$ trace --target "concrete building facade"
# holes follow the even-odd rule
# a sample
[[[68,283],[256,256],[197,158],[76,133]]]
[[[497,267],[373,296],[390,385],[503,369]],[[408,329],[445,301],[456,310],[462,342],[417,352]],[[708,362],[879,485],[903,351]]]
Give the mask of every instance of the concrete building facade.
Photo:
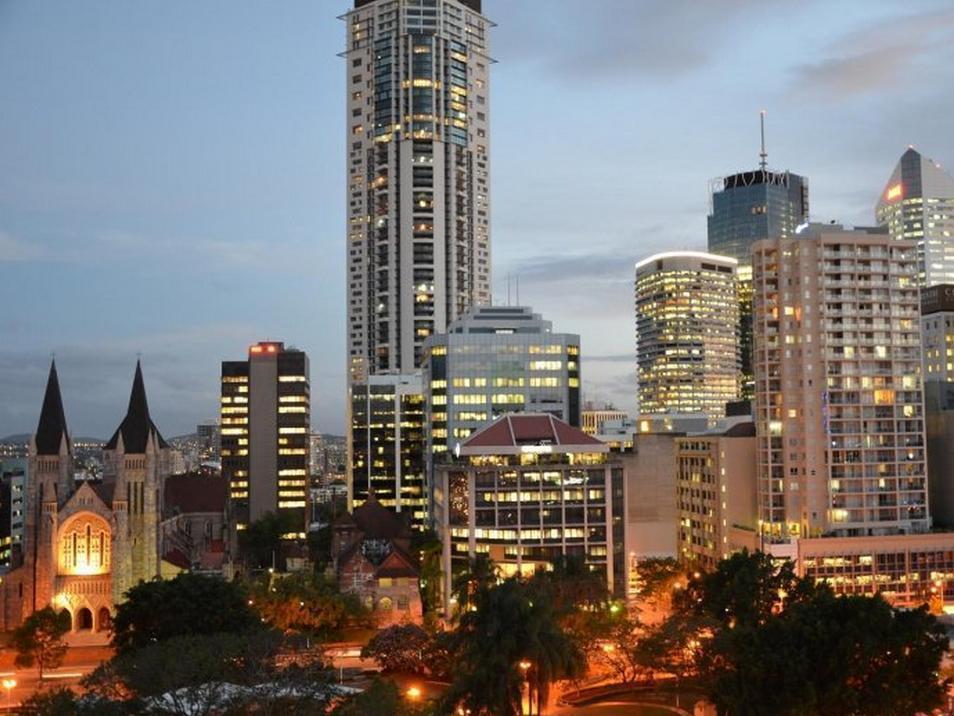
[[[925,457],[923,404],[920,375],[919,313],[915,243],[896,240],[878,230],[848,230],[836,225],[811,225],[796,239],[764,240],[753,245],[756,392],[755,411],[758,437],[758,497],[763,543],[782,543],[805,537],[887,535],[924,532],[930,528]]]

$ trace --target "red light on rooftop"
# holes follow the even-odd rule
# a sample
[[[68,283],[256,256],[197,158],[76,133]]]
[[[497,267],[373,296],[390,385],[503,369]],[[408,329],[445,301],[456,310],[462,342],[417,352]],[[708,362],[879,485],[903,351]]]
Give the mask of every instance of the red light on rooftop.
[[[276,346],[274,345],[268,345],[266,350],[270,353],[275,353],[276,351]]]
[[[888,188],[885,195],[886,200],[890,201],[901,198],[903,193],[903,186],[900,182]]]
[[[259,345],[255,345],[250,347],[250,349],[249,349],[251,353],[260,353],[263,351],[263,347]]]

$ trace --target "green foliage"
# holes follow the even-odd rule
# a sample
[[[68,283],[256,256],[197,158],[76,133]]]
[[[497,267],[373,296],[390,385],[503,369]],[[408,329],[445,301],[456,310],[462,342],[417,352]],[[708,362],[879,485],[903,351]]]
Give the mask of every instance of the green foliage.
[[[549,686],[553,681],[581,676],[585,669],[585,659],[580,645],[561,629],[559,615],[556,611],[553,586],[545,581],[526,582],[516,578],[510,578],[495,586],[482,586],[469,595],[472,608],[462,613],[456,634],[454,656],[457,667],[454,681],[446,697],[445,705],[450,709],[460,705],[476,714],[512,715],[520,712],[521,688],[525,677],[540,702],[546,702]],[[521,661],[530,665],[526,672],[520,668]]]
[[[431,619],[441,607],[440,589],[443,572],[441,567],[442,555],[442,544],[434,530],[429,529],[424,531],[415,531],[412,536],[410,551],[418,559],[419,579],[419,586],[425,619]]]
[[[413,624],[391,626],[378,632],[361,651],[362,658],[372,658],[386,671],[404,671],[414,673],[424,673],[426,669],[426,660],[431,639],[428,633],[422,628]]]
[[[487,555],[480,553],[470,561],[467,567],[452,576],[451,591],[452,600],[456,603],[456,610],[457,614],[465,612],[475,605],[481,594],[486,593],[497,581],[497,567]]]
[[[177,636],[134,650],[119,654],[84,679],[83,686],[91,693],[101,698],[103,703],[125,703],[132,709],[145,708],[160,698],[164,712],[179,714],[204,713],[228,707],[244,714],[254,704],[256,713],[292,713],[305,702],[311,706],[300,713],[313,713],[315,703],[327,703],[331,697],[330,676],[317,664],[309,668],[293,667],[278,668],[276,658],[282,645],[281,636],[275,632],[259,631],[252,633],[231,633]],[[235,690],[235,687],[256,687],[257,691]],[[268,693],[261,692],[265,683],[271,687]]]
[[[777,568],[767,555],[740,553],[720,563],[715,572],[693,580],[678,604],[679,611],[644,643],[662,657],[659,667],[674,673],[698,673],[701,684],[721,713],[736,716],[887,716],[932,710],[944,694],[937,671],[948,644],[945,631],[926,610],[897,611],[879,597],[835,596],[829,588],[795,576],[790,563]]]
[[[33,613],[14,631],[11,643],[16,651],[15,664],[18,668],[30,668],[36,665],[41,680],[45,669],[55,668],[61,664],[68,648],[63,639],[71,627],[71,616],[67,610],[57,611],[51,607],[46,607]]]
[[[121,653],[142,648],[176,636],[224,633],[239,633],[262,629],[261,617],[248,605],[248,598],[240,586],[215,578],[182,572],[172,580],[159,580],[141,583],[126,592],[126,601],[118,605],[113,623],[112,645]]]
[[[310,573],[299,573],[281,577],[273,576],[250,587],[251,601],[255,609],[268,625],[284,632],[304,632],[322,638],[330,636],[347,627],[367,625],[370,618],[366,610],[355,595],[342,594],[338,591],[336,583]]]
[[[637,585],[640,599],[648,601],[656,599],[670,591],[674,582],[683,576],[683,569],[675,559],[669,558],[648,558],[640,561],[637,566]]]
[[[282,552],[283,534],[302,532],[302,527],[296,514],[289,512],[276,513],[268,512],[238,533],[240,554],[249,569],[263,569],[273,567],[278,571],[284,571],[286,566]]]

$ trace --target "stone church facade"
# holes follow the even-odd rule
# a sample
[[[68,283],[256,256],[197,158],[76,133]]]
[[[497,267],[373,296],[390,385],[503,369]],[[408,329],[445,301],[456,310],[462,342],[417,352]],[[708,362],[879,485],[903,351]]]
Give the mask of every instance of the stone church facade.
[[[115,606],[132,585],[160,576],[159,529],[163,485],[169,471],[170,449],[150,418],[141,367],[138,362],[126,415],[104,449],[104,473],[101,483],[75,482],[73,456],[55,364],[51,368],[37,430],[30,442],[23,541],[19,564],[3,577],[0,586],[2,629],[13,629],[32,613],[47,606],[70,611],[74,632],[102,632],[108,629]]]

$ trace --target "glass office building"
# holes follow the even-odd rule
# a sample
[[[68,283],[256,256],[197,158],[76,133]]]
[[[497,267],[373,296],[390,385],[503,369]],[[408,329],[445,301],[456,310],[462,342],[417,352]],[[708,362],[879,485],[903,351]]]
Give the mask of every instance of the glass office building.
[[[754,386],[752,376],[752,313],[751,246],[756,241],[764,239],[790,238],[795,235],[796,227],[809,221],[808,178],[787,172],[777,172],[762,168],[757,170],[738,173],[714,180],[711,185],[709,214],[707,220],[709,252],[734,258],[738,261],[739,340],[741,356],[741,393],[743,398],[751,398]]]
[[[578,428],[580,424],[580,341],[578,335],[552,332],[552,324],[527,307],[481,306],[450,326],[447,333],[434,336],[427,340],[423,382],[427,393],[429,454],[446,453],[488,422],[508,413],[527,412],[550,414]]]

